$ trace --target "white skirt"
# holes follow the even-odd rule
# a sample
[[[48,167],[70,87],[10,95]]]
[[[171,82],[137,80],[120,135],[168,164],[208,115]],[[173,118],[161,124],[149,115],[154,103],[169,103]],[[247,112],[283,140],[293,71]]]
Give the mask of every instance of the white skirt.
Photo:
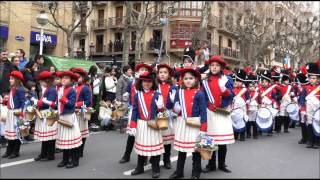
[[[57,128],[58,128],[58,132],[56,142],[56,147],[60,149],[71,149],[79,147],[82,143],[82,139],[78,123],[76,117],[75,113],[72,114],[62,115],[59,116],[59,119],[66,120],[70,122],[73,122],[73,127],[71,128],[66,127],[58,123]]]
[[[46,123],[45,113],[49,111],[50,110],[44,110],[40,111],[44,118],[42,121],[40,118],[36,118],[35,125],[34,137],[36,140],[43,141],[55,140],[58,132],[57,127],[57,122],[55,122],[52,126],[48,126]]]
[[[174,132],[175,136],[174,141],[174,149],[178,151],[183,152],[191,153],[195,151],[195,147],[197,138],[199,134],[200,129],[199,128],[191,127],[187,125],[185,119],[184,121],[180,115],[174,123]]]
[[[79,127],[81,134],[82,138],[86,138],[89,137],[89,132],[88,121],[84,119],[84,115],[81,114],[77,114],[76,116],[78,121]]]
[[[208,126],[207,131],[208,135],[214,138],[215,144],[221,145],[228,144],[233,144],[235,141],[234,136],[232,123],[231,116],[229,115],[227,116],[216,113],[211,111],[212,110],[207,109],[207,117],[208,119],[207,124]]]
[[[135,139],[134,149],[137,154],[143,156],[155,156],[160,155],[164,153],[164,149],[162,136],[160,130],[155,130],[151,128],[148,127],[147,122],[147,121],[139,119],[138,118],[137,125],[137,130],[136,134]]]
[[[18,117],[14,116],[14,114],[15,110],[9,109],[8,110],[6,122],[5,131],[5,138],[9,140],[14,140],[19,139],[17,135],[18,133],[16,128],[15,130],[15,126],[16,126],[18,121],[19,121]]]

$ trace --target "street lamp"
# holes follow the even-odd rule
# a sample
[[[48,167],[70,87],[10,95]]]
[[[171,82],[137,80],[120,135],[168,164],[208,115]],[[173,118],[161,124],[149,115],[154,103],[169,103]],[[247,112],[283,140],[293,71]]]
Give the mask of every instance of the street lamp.
[[[38,25],[39,23],[41,27],[40,28],[40,49],[39,54],[42,55],[43,49],[43,42],[44,38],[43,35],[44,37],[43,32],[43,26],[45,26],[48,22],[48,16],[44,13],[46,12],[42,10],[38,16],[37,15],[37,20],[36,18]]]

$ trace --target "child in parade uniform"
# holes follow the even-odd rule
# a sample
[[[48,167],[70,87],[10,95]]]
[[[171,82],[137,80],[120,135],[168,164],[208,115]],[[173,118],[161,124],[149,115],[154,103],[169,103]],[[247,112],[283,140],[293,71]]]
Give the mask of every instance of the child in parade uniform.
[[[175,136],[174,141],[174,149],[179,152],[178,156],[177,169],[169,178],[174,179],[184,177],[184,166],[186,158],[187,153],[192,153],[192,157],[193,163],[191,179],[199,179],[202,170],[201,167],[201,158],[200,153],[195,150],[196,141],[199,136],[205,134],[207,130],[207,124],[206,103],[205,94],[200,90],[199,83],[201,79],[200,73],[193,69],[189,68],[186,68],[181,71],[182,84],[175,96],[174,105],[174,112],[179,115],[176,121],[175,120],[174,131]],[[196,118],[199,123],[201,124],[200,128],[191,126],[187,124],[187,120],[191,118]]]
[[[280,81],[281,73],[281,69],[280,67],[275,65],[275,66],[272,67],[271,72],[271,85],[276,85],[275,87],[275,91],[276,95],[273,104],[273,108],[278,110],[278,112],[280,111],[280,102],[282,97],[281,90],[281,85]],[[279,112],[277,113],[274,118],[274,131],[277,131],[275,132],[280,133],[281,123],[281,117],[279,116]],[[273,134],[272,130],[271,129],[269,135]]]
[[[53,73],[54,79],[54,86],[56,90],[57,94],[58,93],[60,88],[62,87],[61,80],[62,76],[61,78],[62,73],[61,71],[57,71]],[[62,151],[62,150],[56,147],[55,149],[55,153],[61,153]],[[56,103],[57,105],[57,101],[58,97],[56,100]]]
[[[79,148],[82,143],[81,131],[80,133],[79,125],[77,121],[75,112],[76,102],[76,91],[72,87],[72,81],[76,81],[78,77],[73,72],[69,71],[63,71],[61,75],[62,79],[62,86],[59,90],[58,95],[58,105],[59,119],[57,127],[58,131],[56,142],[56,147],[63,150],[63,159],[58,165],[58,167],[62,167],[71,168],[77,167],[79,164]],[[69,162],[70,156],[71,158],[71,162]]]
[[[203,87],[206,93],[207,101],[208,133],[208,135],[213,137],[217,145],[218,143],[218,168],[223,171],[228,173],[232,172],[226,168],[225,160],[227,152],[227,144],[232,144],[235,142],[231,118],[230,114],[220,113],[229,110],[234,96],[233,86],[233,82],[232,78],[223,74],[223,70],[226,66],[224,59],[219,56],[212,56],[209,60],[209,67],[210,71],[206,79],[202,80]],[[216,153],[214,152],[205,169],[203,169],[203,172],[208,172],[216,170]],[[218,109],[222,109],[221,111]]]
[[[128,124],[127,129],[130,130],[130,125],[132,110],[132,108],[134,104],[134,97],[137,91],[136,90],[135,85],[136,81],[134,78],[134,80],[129,82],[127,89],[127,93],[124,94],[124,96],[129,95],[129,100],[130,106],[128,114]],[[134,145],[135,137],[130,135],[129,135],[127,139],[126,145],[125,152],[120,161],[118,162],[121,163],[125,163],[130,161],[130,156]],[[150,66],[146,64],[141,63],[141,64],[136,65],[135,69],[136,77],[137,78],[142,74],[146,72],[150,72],[150,74],[153,70],[154,69]],[[147,164],[147,158],[145,158],[145,163],[143,164]]]
[[[138,161],[137,166],[133,172],[131,172],[131,175],[136,175],[140,174],[144,172],[144,165],[145,157],[151,156],[150,161],[152,165],[152,178],[159,178],[160,174],[160,157],[163,152],[164,154],[164,148],[162,136],[160,130],[154,129],[148,126],[148,123],[152,123],[149,121],[154,121],[156,117],[158,112],[162,112],[164,108],[163,98],[161,94],[156,91],[158,87],[155,81],[155,73],[146,72],[141,74],[135,84],[135,87],[137,91],[134,97],[134,101],[132,110],[132,114],[130,124],[130,128],[128,133],[135,136],[134,150],[138,155]]]
[[[35,131],[34,135],[36,139],[42,142],[41,148],[41,152],[39,156],[35,158],[35,161],[44,160],[54,160],[55,145],[55,141],[57,134],[57,123],[55,122],[52,126],[48,126],[46,123],[46,118],[45,114],[50,111],[50,107],[52,109],[56,109],[56,106],[57,92],[54,86],[53,87],[53,82],[54,80],[52,74],[48,71],[41,71],[36,78],[40,83],[42,87],[42,94],[41,92],[42,97],[38,100],[34,98],[31,98],[31,101],[36,105],[43,117],[41,120],[38,116],[36,119],[35,127]]]
[[[256,76],[252,73],[253,74],[249,74],[247,80],[247,86],[249,90],[250,95],[250,99],[248,103],[247,101],[248,109],[248,113],[249,119],[246,125],[246,128],[247,138],[250,138],[251,136],[251,126],[252,128],[252,134],[254,139],[256,139],[258,138],[256,122],[255,123],[258,109],[261,103],[261,97],[259,93],[258,94],[258,89],[256,86],[258,79],[257,81],[257,76]]]
[[[82,113],[86,108],[91,107],[92,103],[92,93],[90,87],[86,84],[84,82],[86,75],[87,77],[87,73],[83,68],[77,67],[79,68],[73,68],[72,71],[76,74],[77,74],[79,78],[78,77],[76,88],[75,87],[76,93],[76,107],[79,111],[79,113],[77,113],[77,118],[82,138],[82,144],[79,148],[79,157],[83,157],[84,146],[86,141],[86,138],[89,137],[89,127],[88,120],[85,119],[84,114],[85,113]]]
[[[22,73],[18,71],[13,71],[9,74],[10,78],[9,81],[11,89],[9,95],[4,97],[3,102],[4,105],[7,105],[8,110],[5,129],[5,137],[8,141],[8,145],[5,154],[1,157],[4,158],[12,159],[18,157],[19,157],[19,153],[22,139],[18,126],[19,121],[21,121],[23,117],[23,110],[25,103],[26,99],[25,96],[25,91],[22,85],[24,78]]]
[[[233,109],[240,108],[243,110],[244,119],[245,123],[244,123],[245,125],[248,120],[247,109],[247,105],[246,103],[250,98],[250,94],[244,84],[246,81],[246,76],[247,76],[246,72],[242,69],[236,69],[235,75],[234,90],[235,95],[232,106],[233,106]],[[238,127],[240,128],[234,127],[234,132],[235,140],[239,139],[238,138],[239,133],[240,135],[240,141],[244,141],[245,139],[245,126],[243,127]]]
[[[312,127],[314,122],[313,118],[320,118],[318,117],[314,117],[315,112],[320,109],[320,67],[315,63],[308,63],[306,67],[306,68],[308,72],[308,79],[310,84],[305,86],[302,91],[299,97],[299,103],[301,107],[301,118],[306,122],[307,134],[307,146],[305,147],[310,148],[316,149],[319,148],[315,146],[315,142],[317,138],[316,136],[320,136],[320,132],[316,132],[318,131]]]
[[[177,88],[171,84],[171,76],[173,76],[173,69],[169,66],[165,64],[159,64],[158,66],[157,64],[158,82],[159,83],[158,92],[162,95],[164,102],[165,106],[168,111],[171,111],[173,104],[172,106],[177,90]],[[174,134],[172,124],[172,117],[173,119],[171,112],[170,113],[170,124],[167,130],[162,131],[165,153],[163,154],[163,158],[164,166],[167,170],[172,168],[170,159],[171,149],[171,145],[174,139]]]

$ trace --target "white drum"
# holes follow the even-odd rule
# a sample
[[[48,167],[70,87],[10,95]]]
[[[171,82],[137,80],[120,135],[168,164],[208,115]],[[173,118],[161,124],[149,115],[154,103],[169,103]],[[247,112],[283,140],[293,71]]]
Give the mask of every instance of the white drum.
[[[256,123],[258,127],[261,131],[266,131],[270,130],[270,127],[271,129],[273,124],[272,117],[272,112],[267,108],[263,107],[258,110],[257,115]]]
[[[291,120],[292,119],[294,121],[299,121],[299,106],[295,103],[291,103],[286,106],[286,110]]]
[[[313,115],[312,122],[313,131],[316,136],[320,137],[320,108],[318,108],[314,113]]]
[[[245,114],[244,110],[241,108],[236,108],[238,109],[234,109],[231,113],[231,116],[233,128],[235,132],[243,132],[245,129],[245,119],[244,121]]]

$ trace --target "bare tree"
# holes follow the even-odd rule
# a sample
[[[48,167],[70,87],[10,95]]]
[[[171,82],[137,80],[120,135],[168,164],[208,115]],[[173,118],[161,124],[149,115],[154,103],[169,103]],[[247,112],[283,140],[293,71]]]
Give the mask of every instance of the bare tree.
[[[49,24],[53,25],[55,27],[60,29],[66,33],[67,38],[67,42],[68,56],[72,56],[73,54],[73,35],[76,28],[80,26],[81,22],[86,20],[90,15],[93,9],[92,7],[92,3],[90,1],[91,5],[85,10],[80,6],[84,3],[90,3],[86,1],[72,1],[72,10],[71,8],[72,14],[72,20],[70,24],[68,25],[62,25],[62,22],[59,20],[58,15],[58,9],[61,8],[62,3],[69,3],[67,2],[61,2],[53,1],[51,2],[50,2],[48,7],[51,15],[53,19],[53,21],[49,21]],[[78,17],[76,13],[77,9],[79,11],[79,15]]]
[[[147,1],[143,1],[141,4],[141,11],[138,11],[133,8],[132,7],[131,19],[132,17],[131,26],[133,30],[135,30],[136,34],[135,49],[135,61],[138,62],[141,60],[141,41],[144,33],[147,27],[153,23],[157,19],[167,12],[171,12],[168,10],[174,8],[174,3],[173,1],[169,1],[161,2],[159,2],[165,4],[161,6],[160,7],[158,11],[157,11],[155,7],[155,2]]]
[[[130,27],[131,21],[131,15],[133,7],[133,1],[125,1],[126,9],[126,14],[124,26],[124,36],[123,51],[123,57],[122,55],[123,60],[122,63],[122,67],[126,65],[128,65],[129,59],[129,54],[130,42],[130,38],[127,37],[130,37],[130,33],[131,25]]]

